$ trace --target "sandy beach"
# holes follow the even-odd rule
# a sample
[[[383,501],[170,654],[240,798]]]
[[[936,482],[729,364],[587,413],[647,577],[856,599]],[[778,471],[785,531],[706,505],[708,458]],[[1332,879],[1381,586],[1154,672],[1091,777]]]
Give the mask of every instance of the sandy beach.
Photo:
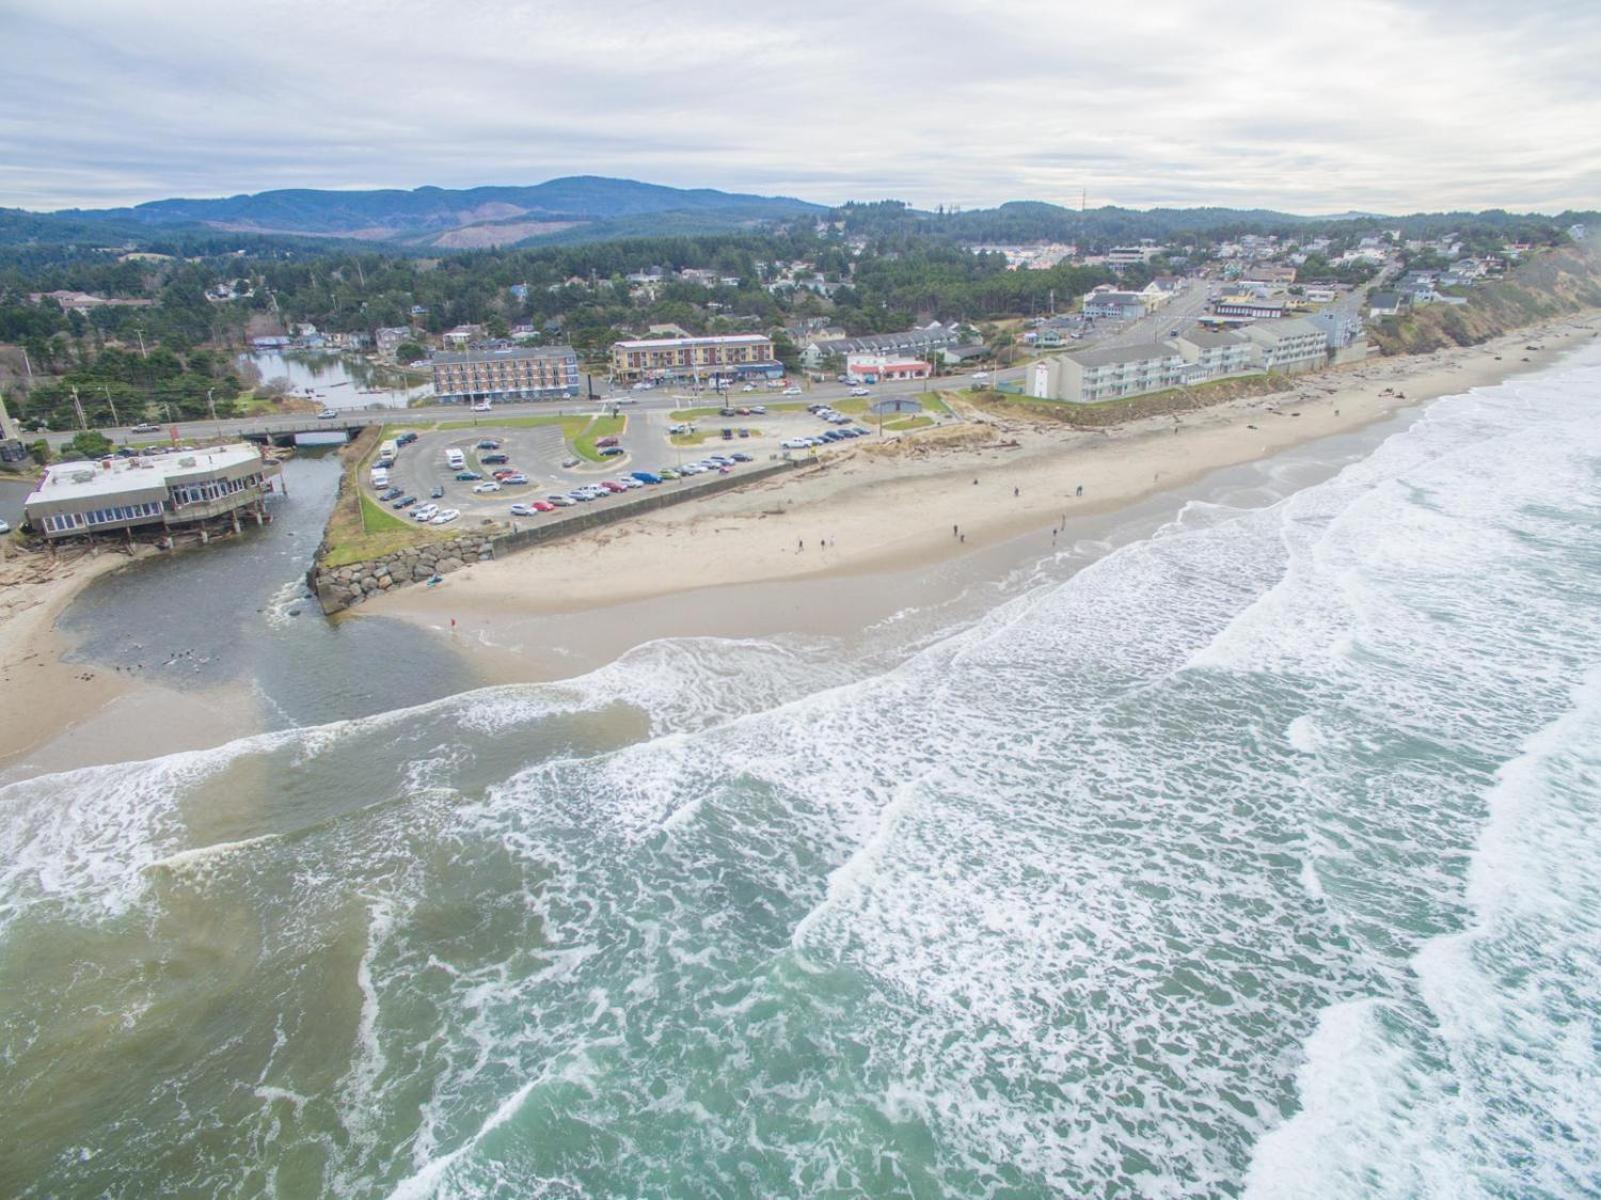
[[[255,711],[237,695],[181,691],[141,681],[101,666],[64,661],[71,645],[55,626],[60,615],[87,584],[154,552],[147,549],[137,556],[104,547],[96,553],[63,554],[53,560],[42,554],[10,554],[0,566],[0,763],[0,779],[97,763],[147,758],[155,754],[209,746],[250,731]]]
[[[1152,418],[1102,432],[1075,431],[1033,420],[971,410],[961,424],[843,450],[782,480],[763,482],[456,573],[438,588],[397,590],[364,606],[357,615],[396,616],[459,633],[466,643],[492,647],[506,677],[529,677],[529,664],[508,665],[501,631],[512,618],[629,609],[628,630],[607,637],[608,654],[656,636],[707,631],[694,603],[670,605],[666,619],[645,619],[639,601],[703,594],[708,589],[924,569],[1036,531],[1046,552],[1050,530],[1074,519],[1119,509],[1150,494],[1177,489],[1214,471],[1261,458],[1303,443],[1362,428],[1405,407],[1534,371],[1601,332],[1601,316],[1589,314],[1549,321],[1478,346],[1363,363],[1303,377],[1289,391],[1231,401],[1180,416]],[[546,676],[557,660],[538,655],[533,676]]]

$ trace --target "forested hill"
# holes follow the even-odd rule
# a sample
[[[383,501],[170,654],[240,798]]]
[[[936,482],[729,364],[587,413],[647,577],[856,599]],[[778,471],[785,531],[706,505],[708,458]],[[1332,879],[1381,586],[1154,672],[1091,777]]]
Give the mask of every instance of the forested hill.
[[[464,249],[519,242],[593,226],[606,227],[649,219],[711,231],[827,211],[822,207],[791,198],[732,193],[709,189],[682,189],[630,180],[586,176],[562,178],[531,186],[488,186],[461,190],[427,187],[410,190],[349,191],[306,189],[282,190],[214,199],[166,199],[114,210],[65,210],[40,218],[77,224],[109,222],[121,227],[198,227],[252,233],[332,236],[409,245]]]

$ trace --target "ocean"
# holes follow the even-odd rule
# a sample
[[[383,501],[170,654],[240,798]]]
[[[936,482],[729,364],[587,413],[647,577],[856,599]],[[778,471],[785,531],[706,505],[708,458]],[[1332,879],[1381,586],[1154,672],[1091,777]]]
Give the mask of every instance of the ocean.
[[[904,612],[855,639],[664,639],[563,683],[479,689],[282,728],[213,749],[17,781],[0,790],[0,1193],[12,1196],[465,1197],[1568,1197],[1601,1194],[1601,352],[1589,350],[1544,373],[1438,402],[1335,461],[1264,465],[1259,485],[1217,490],[1120,545],[1072,544],[961,614]]]

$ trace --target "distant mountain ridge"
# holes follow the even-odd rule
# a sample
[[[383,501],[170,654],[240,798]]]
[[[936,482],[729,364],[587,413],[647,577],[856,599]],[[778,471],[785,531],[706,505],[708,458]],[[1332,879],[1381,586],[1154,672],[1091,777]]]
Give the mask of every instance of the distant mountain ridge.
[[[579,228],[674,214],[712,231],[828,211],[825,207],[792,198],[730,193],[712,189],[682,189],[637,181],[576,175],[527,186],[487,186],[464,189],[427,188],[350,191],[318,189],[290,189],[207,199],[163,199],[125,208],[60,210],[47,216],[73,221],[131,223],[142,226],[196,226],[239,232],[347,238],[450,249],[516,243]]]

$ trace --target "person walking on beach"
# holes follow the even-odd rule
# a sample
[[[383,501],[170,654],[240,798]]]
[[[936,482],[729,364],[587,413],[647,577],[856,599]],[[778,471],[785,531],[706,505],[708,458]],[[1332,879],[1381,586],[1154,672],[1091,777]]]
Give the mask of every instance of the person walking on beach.
[[[798,553],[804,550],[804,539],[798,539]]]
[[[1020,495],[1020,488],[1014,485],[1014,499]]]
[[[957,524],[953,524],[953,537],[959,536],[959,527]]]
[[[1076,489],[1076,496],[1082,497],[1084,489],[1082,484],[1079,484]]]

